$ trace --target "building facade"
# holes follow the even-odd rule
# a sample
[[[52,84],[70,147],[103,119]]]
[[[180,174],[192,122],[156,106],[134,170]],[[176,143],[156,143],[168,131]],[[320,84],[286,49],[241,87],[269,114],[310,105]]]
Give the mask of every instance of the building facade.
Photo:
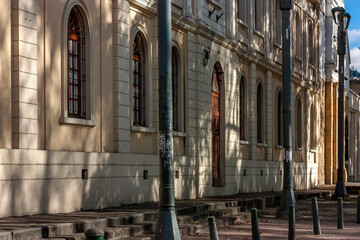
[[[158,158],[158,81],[157,34],[156,2],[151,0],[12,0],[4,2],[0,19],[2,34],[0,45],[3,55],[0,61],[1,106],[4,113],[0,116],[0,155],[2,178],[0,182],[3,193],[0,197],[0,216],[63,212],[158,200],[159,177]],[[280,1],[260,0],[249,1],[203,0],[172,0],[172,55],[175,199],[192,199],[218,195],[255,192],[281,191],[283,177],[282,92],[281,18]],[[325,181],[325,125],[325,74],[324,53],[325,37],[322,33],[327,22],[326,2],[315,0],[296,0],[292,12],[292,139],[294,166],[294,189],[307,189]]]

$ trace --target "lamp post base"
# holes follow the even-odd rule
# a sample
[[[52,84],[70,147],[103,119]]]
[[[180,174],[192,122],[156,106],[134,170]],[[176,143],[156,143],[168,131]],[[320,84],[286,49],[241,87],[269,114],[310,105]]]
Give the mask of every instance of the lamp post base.
[[[332,197],[332,200],[337,200],[338,197],[345,198],[349,197],[348,196],[346,189],[346,188],[345,184],[343,180],[338,180],[336,184],[335,191]]]
[[[179,229],[176,217],[175,210],[176,209],[160,209],[158,219],[156,232],[155,239],[158,240],[181,240]]]
[[[284,190],[283,193],[280,206],[276,213],[276,217],[282,219],[288,219],[290,206],[294,206],[295,210],[295,216],[296,220],[300,220],[302,215],[301,211],[299,210],[298,209],[295,198],[294,193],[292,189],[286,189],[288,190]]]

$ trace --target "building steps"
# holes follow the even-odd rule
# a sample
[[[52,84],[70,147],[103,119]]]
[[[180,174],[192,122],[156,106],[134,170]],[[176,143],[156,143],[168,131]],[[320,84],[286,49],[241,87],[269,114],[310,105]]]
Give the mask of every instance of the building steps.
[[[117,240],[118,239],[151,239],[155,235],[158,212],[156,207],[151,208],[142,205],[136,206],[112,208],[96,211],[76,212],[72,213],[68,223],[56,223],[56,221],[66,221],[65,215],[52,215],[53,225],[45,222],[41,223],[41,216],[36,216],[31,219],[37,223],[31,223],[31,226],[39,225],[36,227],[13,230],[6,229],[7,232],[0,231],[0,236],[5,235],[10,233],[11,237],[6,240],[30,240],[39,239],[43,240],[47,239],[68,240],[81,240],[85,239],[84,232],[89,228],[100,228],[104,230],[105,234],[105,239]],[[215,216],[218,227],[231,225],[243,222],[250,221],[250,215],[249,210],[254,207],[261,209],[277,206],[280,204],[281,194],[265,194],[250,198],[237,198],[233,197],[225,198],[184,201],[180,202],[176,211],[181,236],[194,235],[204,231],[208,231],[208,223],[207,218],[210,216]],[[313,196],[322,197],[330,197],[333,191],[306,191],[295,194],[298,199],[306,199]]]

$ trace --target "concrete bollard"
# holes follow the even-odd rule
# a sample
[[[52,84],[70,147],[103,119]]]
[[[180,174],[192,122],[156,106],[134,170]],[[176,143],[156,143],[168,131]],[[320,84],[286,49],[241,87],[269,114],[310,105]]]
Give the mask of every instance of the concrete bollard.
[[[91,228],[87,230],[86,230],[85,234],[86,238],[86,240],[103,240],[104,238],[104,231],[101,229],[95,228]]]
[[[338,202],[337,206],[338,204],[337,220],[337,227],[338,229],[342,229],[344,228],[343,211],[343,205],[342,198],[340,197],[337,198]]]
[[[292,204],[290,207],[289,205],[289,226],[288,239],[291,240],[295,240],[295,208]]]
[[[357,223],[360,224],[360,196],[358,196],[357,199]]]
[[[313,221],[313,227],[314,235],[321,235],[321,230],[319,216],[318,208],[317,197],[313,197],[312,200],[312,205]]]
[[[260,240],[260,236],[258,224],[258,217],[257,210],[256,208],[252,208],[251,211],[252,230],[252,239],[255,240]]]
[[[210,233],[210,240],[219,240],[218,235],[215,219],[216,218],[212,216],[208,218],[209,229]]]

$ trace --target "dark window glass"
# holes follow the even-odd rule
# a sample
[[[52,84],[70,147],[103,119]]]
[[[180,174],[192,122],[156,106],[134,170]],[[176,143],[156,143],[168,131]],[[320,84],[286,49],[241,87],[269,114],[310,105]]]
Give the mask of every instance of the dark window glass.
[[[240,81],[240,138],[241,140],[245,140],[245,114],[246,110],[245,95],[245,88],[244,77],[242,77]]]
[[[302,100],[298,99],[297,104],[297,114],[296,118],[297,124],[297,147],[300,148],[302,147],[302,106],[301,101]]]
[[[277,114],[277,139],[278,143],[277,144],[278,146],[282,146],[283,140],[282,136],[283,128],[282,129],[283,123],[283,104],[282,93],[280,90],[278,93]]]
[[[175,131],[179,131],[179,101],[179,92],[178,94],[179,90],[178,88],[179,84],[179,70],[178,53],[175,47],[172,47],[172,92],[173,106],[172,104],[173,110],[173,130]]]
[[[133,125],[140,126],[146,126],[146,110],[145,105],[146,107],[145,98],[145,58],[144,45],[142,37],[140,33],[137,33],[134,40],[133,47],[133,57],[132,61],[133,79]]]
[[[68,116],[78,118],[86,118],[86,74],[85,63],[86,59],[85,52],[85,37],[84,22],[78,8],[74,7],[71,11],[69,16],[68,25],[68,85]]]
[[[260,83],[259,83],[257,91],[257,139],[258,143],[263,143],[263,117],[262,110],[263,100],[263,96],[262,87]]]

